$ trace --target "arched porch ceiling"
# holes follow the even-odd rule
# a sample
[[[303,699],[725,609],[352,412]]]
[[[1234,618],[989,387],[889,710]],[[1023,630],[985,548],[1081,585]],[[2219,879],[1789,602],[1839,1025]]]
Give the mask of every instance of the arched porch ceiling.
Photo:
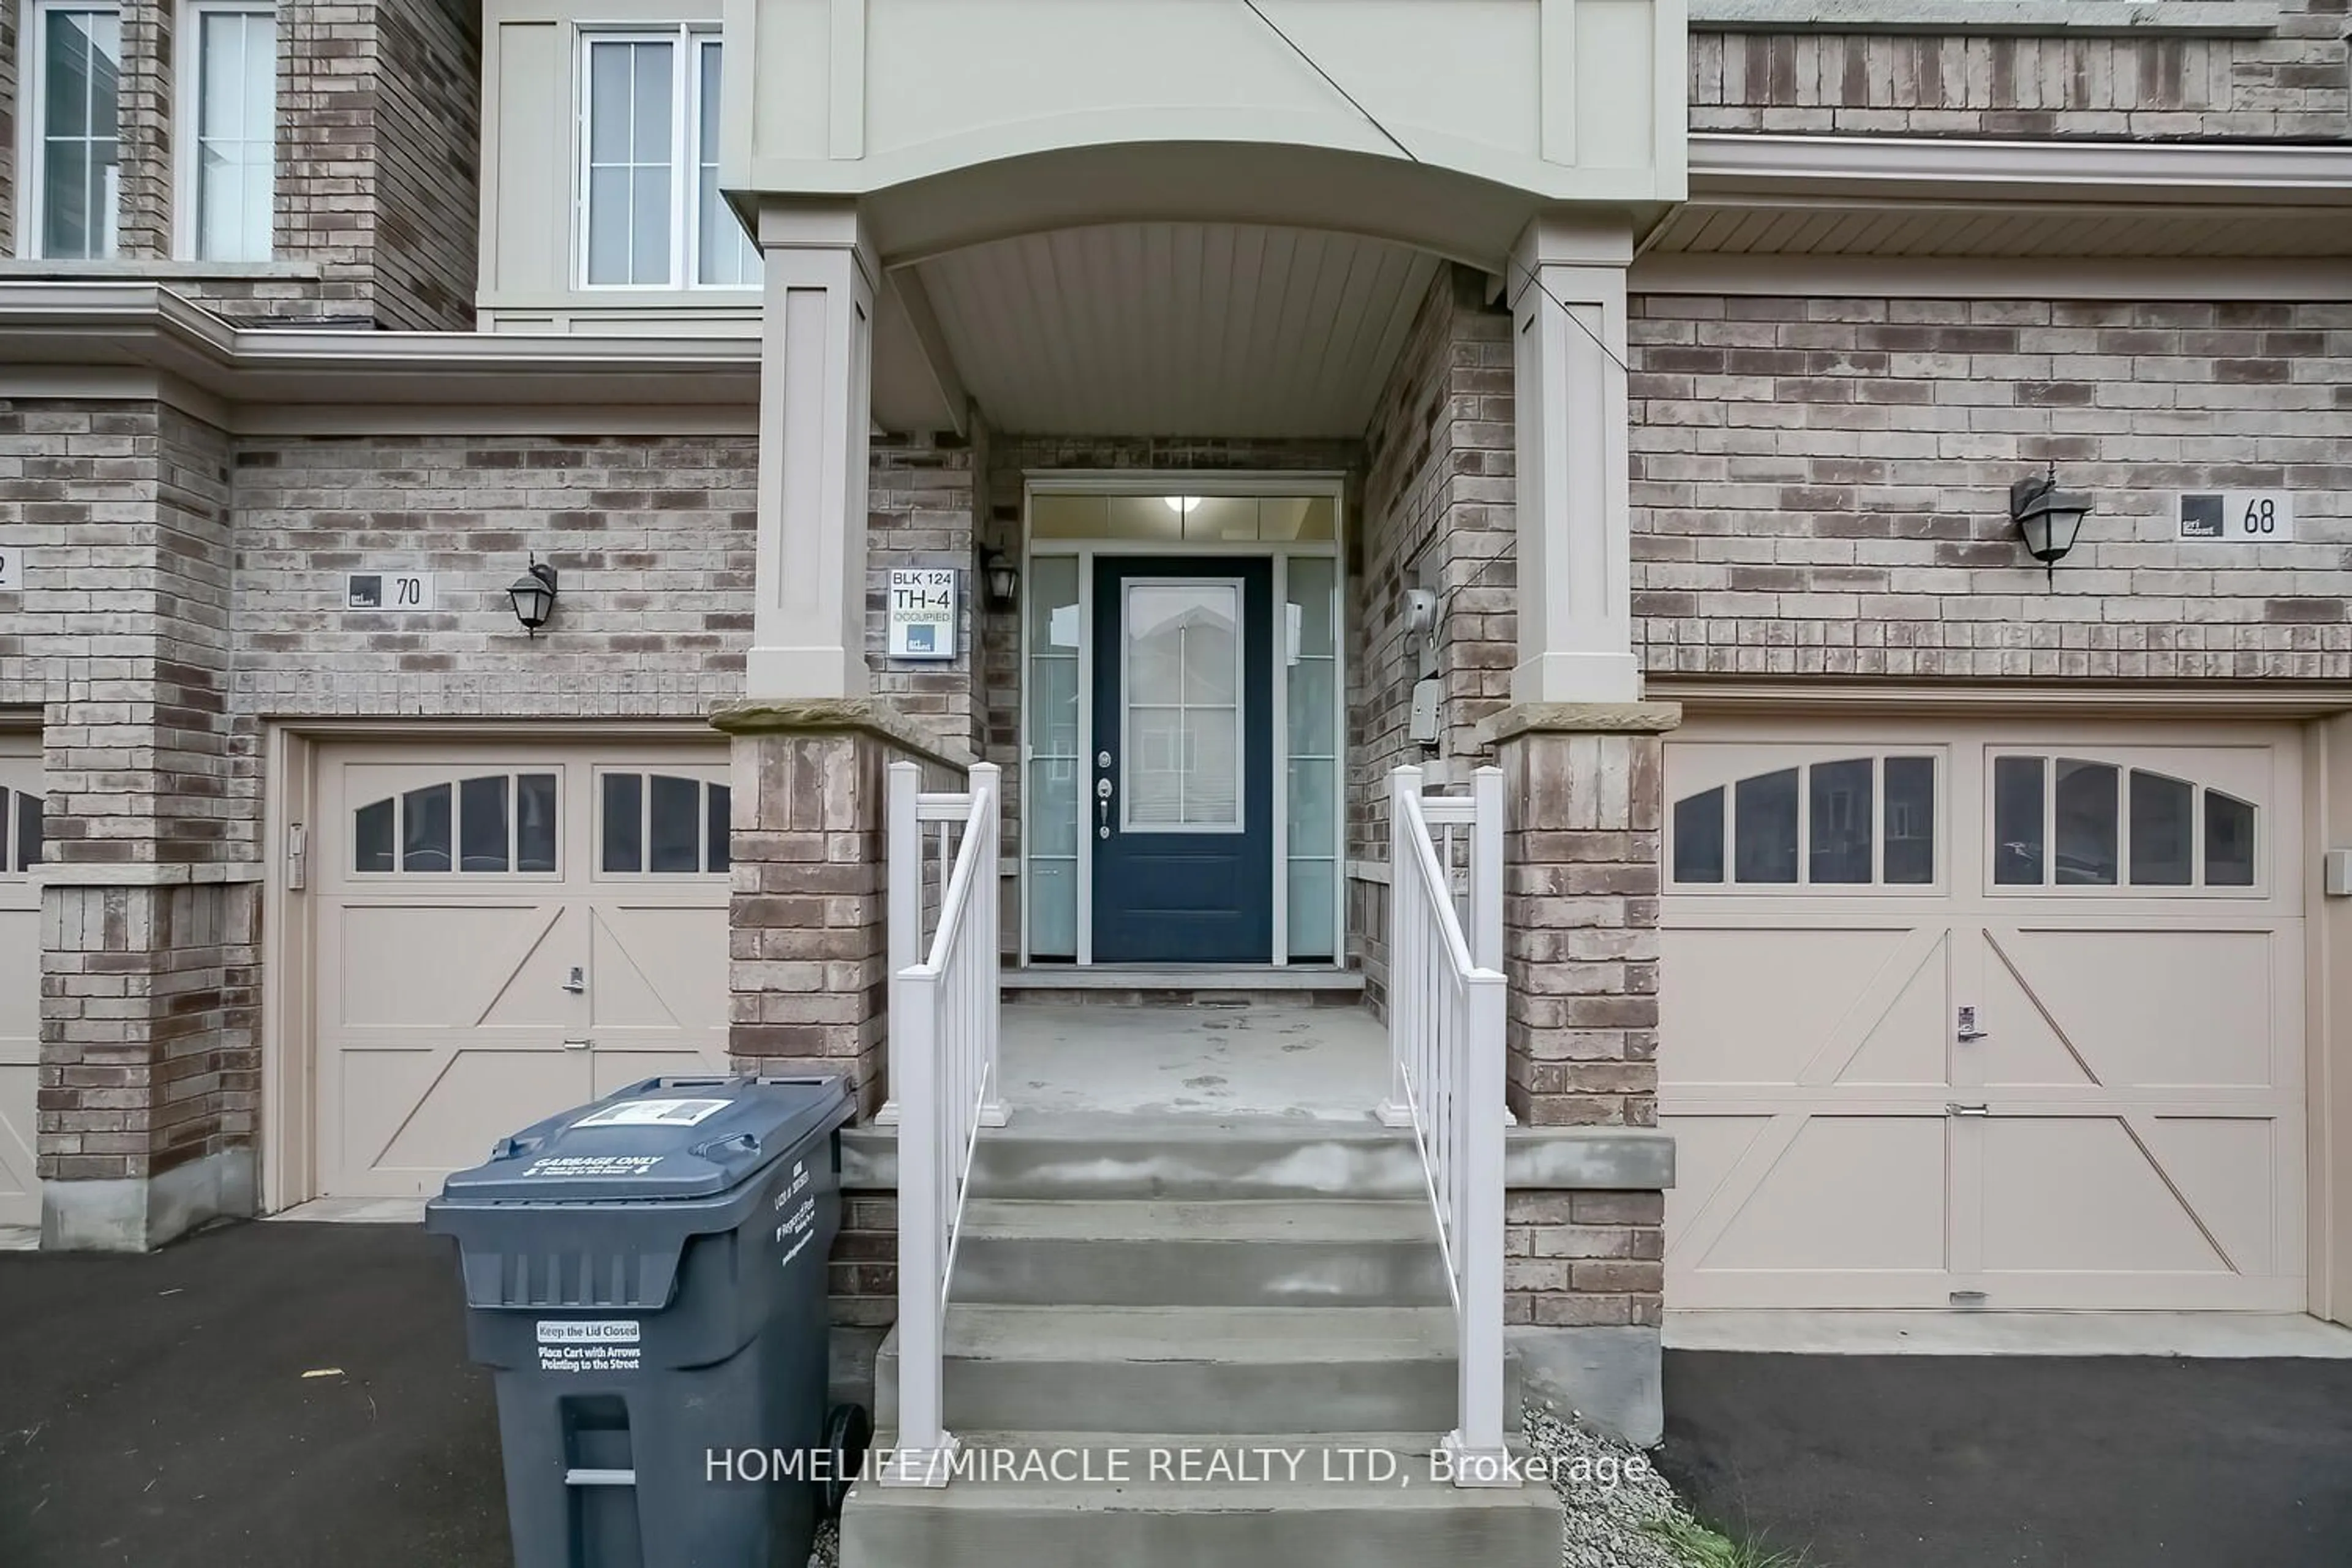
[[[886,430],[935,429],[959,426],[961,396],[968,394],[993,429],[1027,435],[1351,437],[1361,435],[1441,261],[1432,253],[1381,238],[1296,226],[1215,221],[1100,223],[989,240],[889,268],[878,314],[874,387],[874,420]]]

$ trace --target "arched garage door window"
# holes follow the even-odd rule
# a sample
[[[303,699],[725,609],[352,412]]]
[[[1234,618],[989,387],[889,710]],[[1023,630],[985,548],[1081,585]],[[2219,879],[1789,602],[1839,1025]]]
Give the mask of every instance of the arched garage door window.
[[[44,842],[44,804],[43,797],[16,790],[0,790],[0,874],[27,874],[42,861]]]
[[[1811,761],[1765,771],[1683,796],[1674,804],[1670,826],[1671,881],[1685,888],[1806,886],[1918,888],[1937,883],[1937,757],[1884,753]]]
[[[352,870],[357,873],[553,874],[559,870],[558,776],[551,773],[499,773],[437,782],[362,805],[352,815]]]
[[[1993,757],[1991,781],[1991,880],[1996,888],[2073,889],[2128,888],[2247,889],[2255,886],[2257,809],[2252,803],[2200,784],[2158,772],[2064,755],[2009,753]]]

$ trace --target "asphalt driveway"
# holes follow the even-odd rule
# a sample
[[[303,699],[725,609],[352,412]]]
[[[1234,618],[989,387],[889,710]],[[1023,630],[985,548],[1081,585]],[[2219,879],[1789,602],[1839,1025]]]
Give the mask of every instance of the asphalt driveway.
[[[154,1568],[300,1565],[310,1568],[488,1568],[509,1563],[494,1404],[488,1377],[465,1361],[461,1300],[448,1244],[412,1227],[270,1224],[226,1226],[143,1258],[0,1254],[0,1563],[11,1568],[118,1564]]]
[[[1832,1357],[1672,1352],[1665,1358],[1667,1437],[1660,1466],[1705,1519],[1807,1555],[1812,1568],[2344,1568],[2352,1563],[2352,1361],[2134,1358]]]
[[[494,1408],[487,1376],[466,1363],[454,1262],[441,1242],[408,1226],[274,1224],[226,1226],[143,1258],[0,1254],[0,1563],[8,1568],[503,1568],[508,1562]],[[1708,1519],[1808,1552],[1812,1568],[2343,1568],[2352,1562],[2352,1362],[1827,1357],[1669,1352],[1665,1470]]]

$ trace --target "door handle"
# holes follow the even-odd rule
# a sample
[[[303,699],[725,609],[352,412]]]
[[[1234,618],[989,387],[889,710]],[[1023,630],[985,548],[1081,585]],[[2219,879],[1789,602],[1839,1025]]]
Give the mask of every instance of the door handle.
[[[591,1048],[593,1042],[587,1038],[567,1038],[562,1041],[563,1048],[567,1050],[585,1050]]]
[[[1983,1103],[1968,1103],[1948,1102],[1946,1109],[1948,1115],[1982,1117],[1989,1115],[1989,1106]]]
[[[1098,778],[1096,783],[1096,794],[1097,801],[1098,837],[1108,839],[1110,836],[1108,815],[1114,786],[1111,780],[1107,776]],[[1107,766],[1108,754],[1105,752],[1101,759]]]
[[[572,994],[583,994],[586,988],[584,966],[574,965],[569,969],[567,978],[562,983],[562,989]]]

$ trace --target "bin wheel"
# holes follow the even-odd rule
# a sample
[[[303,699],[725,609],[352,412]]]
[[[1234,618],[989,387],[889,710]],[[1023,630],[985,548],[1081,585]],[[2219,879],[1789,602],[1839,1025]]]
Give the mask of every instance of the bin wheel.
[[[825,1440],[833,1458],[833,1467],[823,1489],[822,1508],[826,1517],[837,1517],[853,1479],[864,1463],[874,1432],[866,1407],[853,1403],[833,1406],[827,1420]]]

